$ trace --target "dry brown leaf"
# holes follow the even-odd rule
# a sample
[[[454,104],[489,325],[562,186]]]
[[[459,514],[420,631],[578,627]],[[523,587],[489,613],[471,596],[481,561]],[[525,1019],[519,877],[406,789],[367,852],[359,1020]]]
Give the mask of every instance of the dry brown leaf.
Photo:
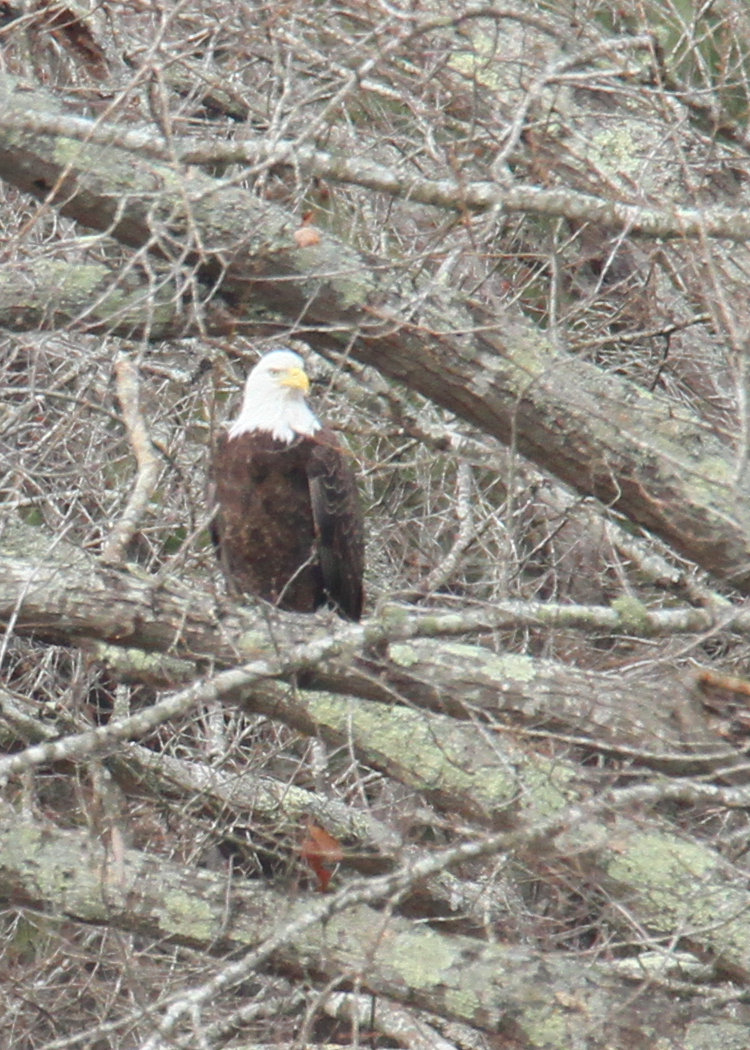
[[[305,837],[300,848],[300,854],[313,871],[318,881],[318,890],[323,893],[327,891],[333,872],[327,865],[335,865],[343,858],[343,850],[337,839],[324,829],[310,821],[307,826]]]

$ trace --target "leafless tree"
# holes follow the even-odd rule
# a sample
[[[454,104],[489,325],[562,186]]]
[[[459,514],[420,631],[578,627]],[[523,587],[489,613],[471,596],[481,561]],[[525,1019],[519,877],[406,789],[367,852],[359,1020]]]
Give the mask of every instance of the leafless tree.
[[[748,698],[750,555],[749,207],[750,11],[742,0],[542,0],[498,6],[433,0],[44,2],[0,3],[0,386],[0,621],[2,1045],[27,1050],[290,1046],[745,1048],[750,1021]],[[357,465],[368,524],[367,614],[359,625],[236,602],[225,594],[208,540],[205,476],[212,436],[234,409],[245,373],[262,350],[282,342],[309,358],[316,405],[343,435]]]

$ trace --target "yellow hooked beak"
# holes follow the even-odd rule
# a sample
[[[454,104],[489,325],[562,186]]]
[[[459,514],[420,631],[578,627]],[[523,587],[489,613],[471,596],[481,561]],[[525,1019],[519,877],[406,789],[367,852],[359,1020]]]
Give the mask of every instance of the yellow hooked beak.
[[[310,391],[310,382],[306,373],[302,368],[296,367],[292,367],[287,370],[280,381],[280,385],[289,388],[301,390],[306,394]]]

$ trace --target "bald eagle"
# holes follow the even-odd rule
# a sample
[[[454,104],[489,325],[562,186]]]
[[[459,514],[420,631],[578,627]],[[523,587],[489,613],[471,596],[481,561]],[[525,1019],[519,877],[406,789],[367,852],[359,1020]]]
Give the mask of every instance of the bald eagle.
[[[324,605],[333,606],[344,618],[359,620],[362,608],[362,581],[364,556],[363,523],[355,481],[347,456],[333,431],[320,423],[305,400],[310,385],[301,356],[284,347],[267,353],[248,374],[240,414],[216,440],[211,468],[211,490],[215,511],[211,528],[214,545],[230,590],[237,595],[256,595],[285,610],[311,612]]]

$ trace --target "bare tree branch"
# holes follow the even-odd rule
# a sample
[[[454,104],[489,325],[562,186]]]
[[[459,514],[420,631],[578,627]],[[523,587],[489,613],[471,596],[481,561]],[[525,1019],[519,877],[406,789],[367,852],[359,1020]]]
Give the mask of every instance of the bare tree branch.
[[[698,208],[672,204],[663,208],[622,201],[613,201],[567,188],[551,189],[529,185],[504,185],[497,181],[467,182],[456,180],[434,180],[401,172],[368,159],[314,149],[295,140],[276,142],[270,145],[260,136],[231,144],[183,141],[174,149],[166,149],[162,141],[146,129],[102,127],[85,118],[9,110],[0,124],[10,131],[69,138],[87,144],[120,149],[163,162],[177,161],[185,165],[244,164],[252,174],[280,165],[297,166],[316,177],[358,186],[401,199],[451,210],[536,215],[596,223],[602,230],[627,231],[629,235],[663,240],[693,238],[717,238],[739,243],[750,241],[750,221],[745,210],[718,206]]]
[[[120,352],[114,364],[118,399],[122,410],[124,423],[136,458],[137,472],[135,483],[129,499],[125,508],[102,545],[102,558],[105,563],[116,563],[124,560],[128,546],[138,526],[148,502],[152,496],[158,479],[159,461],[154,452],[144,417],[140,409],[137,368],[126,354]]]
[[[303,675],[308,686],[392,702],[394,696],[462,718],[471,709],[506,715],[540,732],[557,732],[661,770],[683,773],[743,767],[743,759],[734,748],[722,744],[695,703],[687,682],[620,681],[609,676],[511,654],[505,659],[477,646],[438,644],[419,636],[463,633],[482,623],[514,624],[512,604],[495,618],[482,611],[474,621],[451,614],[395,612],[359,625],[333,628],[323,622],[311,638],[309,619],[280,614],[270,623],[263,617],[225,616],[219,626],[211,610],[191,591],[154,590],[141,578],[101,568],[79,553],[71,566],[61,559],[44,567],[6,556],[0,591],[0,623],[12,616],[15,631],[83,644],[91,651],[92,640],[101,639],[119,648],[134,646],[184,659],[188,685],[125,719],[58,741],[45,742],[0,760],[4,774],[66,757],[86,756],[143,733],[204,701],[246,695],[250,708],[284,720],[306,732],[323,733],[334,743],[353,733],[376,765],[377,711],[361,708],[362,729],[355,732],[352,717],[332,699],[317,704],[303,693],[291,695],[270,689],[270,681]],[[601,621],[617,629],[647,630],[662,617],[671,631],[680,620],[669,611],[650,613],[625,606],[619,613],[600,609]],[[590,625],[592,609],[559,608],[560,623]],[[482,787],[469,784],[452,804],[469,810],[484,797]],[[231,669],[194,681],[195,661],[210,659]],[[715,623],[708,609],[680,613],[684,626]],[[129,674],[135,680],[153,681],[150,664],[135,655]],[[420,768],[420,752],[402,755],[400,748],[390,759],[404,773],[409,762]],[[421,732],[417,725],[396,735],[399,742]],[[497,806],[489,781],[488,812]],[[65,617],[72,606],[76,616]]]

